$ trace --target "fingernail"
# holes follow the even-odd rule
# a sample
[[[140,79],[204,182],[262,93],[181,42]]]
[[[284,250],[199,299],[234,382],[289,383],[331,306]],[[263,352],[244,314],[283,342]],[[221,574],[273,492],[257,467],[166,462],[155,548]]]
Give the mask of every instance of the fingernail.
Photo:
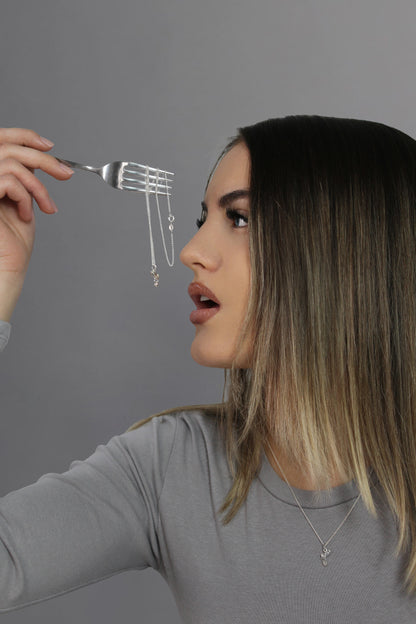
[[[40,136],[39,139],[40,142],[47,147],[50,148],[54,146],[54,143],[46,138],[42,136]]]
[[[58,209],[55,203],[52,199],[50,199],[50,203],[52,207],[54,210],[54,214],[58,213]]]
[[[67,174],[71,174],[71,175],[75,172],[72,169],[62,163],[59,164],[59,165],[62,171],[66,173]]]

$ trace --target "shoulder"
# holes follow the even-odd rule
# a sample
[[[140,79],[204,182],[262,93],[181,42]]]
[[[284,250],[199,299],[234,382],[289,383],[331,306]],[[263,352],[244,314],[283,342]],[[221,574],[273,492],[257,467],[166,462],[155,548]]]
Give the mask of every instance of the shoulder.
[[[174,408],[152,415],[142,420],[138,421],[128,428],[127,433],[134,431],[143,427],[168,428],[188,428],[195,431],[199,429],[202,430],[216,428],[219,422],[220,411],[222,406],[221,404],[213,404],[209,405],[193,405]]]
[[[86,461],[73,461],[70,467],[82,472],[82,478],[85,478],[85,473],[104,474],[108,475],[109,479],[118,483],[132,483],[148,492],[154,492],[157,498],[162,489],[167,472],[183,472],[184,461],[196,463],[197,458],[215,455],[218,451],[216,428],[218,411],[212,406],[189,406],[182,408],[175,408],[149,417],[137,422],[125,432],[110,439],[107,444],[98,446],[95,452]]]
[[[151,416],[135,423],[127,431],[118,438],[136,455],[140,453],[156,455],[168,461],[174,449],[181,455],[188,455],[194,451],[199,452],[205,449],[210,453],[215,447],[218,453],[221,436],[219,429],[221,404],[196,405],[174,408]]]
[[[171,409],[148,417],[135,423],[125,432],[114,436],[105,446],[101,445],[98,449],[104,449],[118,454],[144,458],[148,457],[168,458],[177,440],[179,445],[189,445],[190,442],[199,446],[198,442],[205,439],[212,440],[218,436],[220,405],[205,405],[203,406],[189,406]]]
[[[180,498],[182,491],[184,496],[198,484],[202,487],[214,487],[224,493],[230,484],[230,474],[224,440],[221,430],[221,405],[198,406],[194,405],[167,410],[159,414],[155,414],[136,423],[124,433],[116,437],[117,453],[127,463],[136,480],[156,493],[158,501],[162,491],[173,492]]]

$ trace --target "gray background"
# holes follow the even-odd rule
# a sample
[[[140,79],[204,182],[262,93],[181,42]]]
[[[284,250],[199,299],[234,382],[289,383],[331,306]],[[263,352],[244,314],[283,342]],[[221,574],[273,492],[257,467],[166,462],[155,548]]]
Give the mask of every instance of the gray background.
[[[367,118],[388,123],[416,136],[415,35],[416,7],[413,1],[357,0],[152,0],[111,2],[94,0],[2,0],[0,7],[0,125],[31,127],[55,142],[54,154],[95,165],[117,159],[133,160],[175,171],[174,205],[177,253],[193,233],[208,172],[224,142],[238,127],[269,117],[301,113]],[[46,472],[66,470],[71,460],[86,458],[96,447],[141,418],[171,406],[221,400],[223,371],[198,367],[188,355],[194,329],[187,318],[192,307],[185,290],[193,275],[178,262],[173,269],[167,268],[154,220],[161,283],[158,290],[152,287],[147,223],[143,196],[117,192],[89,174],[77,173],[67,182],[47,181],[60,212],[49,217],[36,210],[37,240],[24,290],[12,320],[12,338],[1,358],[1,493],[24,486]],[[139,573],[127,573],[51,601],[2,616],[12,623],[162,622],[179,623],[174,601],[164,580],[151,570]]]

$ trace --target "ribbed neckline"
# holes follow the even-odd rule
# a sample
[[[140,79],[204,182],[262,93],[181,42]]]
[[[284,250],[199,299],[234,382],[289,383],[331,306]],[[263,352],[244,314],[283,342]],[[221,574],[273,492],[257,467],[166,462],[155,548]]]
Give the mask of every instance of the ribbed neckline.
[[[335,506],[349,501],[355,498],[359,494],[359,490],[354,480],[328,490],[316,491],[303,490],[294,487],[292,488],[303,508],[326,508]],[[298,506],[286,482],[280,478],[271,465],[265,452],[263,450],[262,459],[262,464],[258,478],[262,485],[275,497],[285,503],[295,506]]]

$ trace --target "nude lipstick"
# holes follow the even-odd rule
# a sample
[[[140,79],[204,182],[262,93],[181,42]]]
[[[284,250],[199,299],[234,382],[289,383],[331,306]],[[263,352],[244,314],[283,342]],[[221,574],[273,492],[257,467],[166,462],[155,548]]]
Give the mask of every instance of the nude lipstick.
[[[196,306],[196,310],[193,310],[190,315],[190,321],[195,325],[204,323],[214,316],[220,310],[220,303],[213,293],[204,285],[198,282],[192,282],[188,288],[188,293]]]

